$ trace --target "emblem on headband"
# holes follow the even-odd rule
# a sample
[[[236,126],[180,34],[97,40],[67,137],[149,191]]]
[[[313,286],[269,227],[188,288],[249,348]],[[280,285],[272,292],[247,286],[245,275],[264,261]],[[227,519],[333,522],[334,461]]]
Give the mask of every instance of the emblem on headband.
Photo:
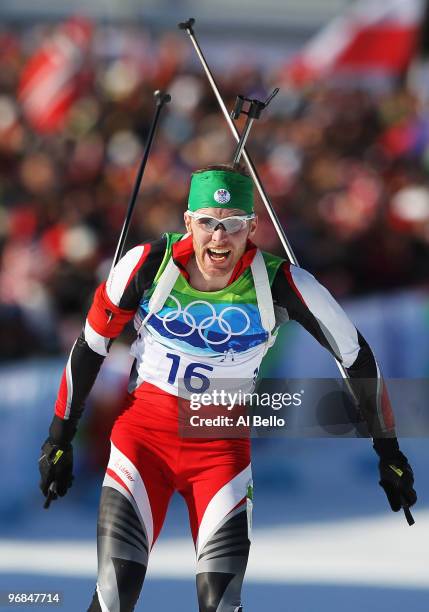
[[[231,196],[228,190],[224,189],[218,189],[214,194],[214,200],[217,202],[221,204],[225,204],[229,202],[231,198]]]

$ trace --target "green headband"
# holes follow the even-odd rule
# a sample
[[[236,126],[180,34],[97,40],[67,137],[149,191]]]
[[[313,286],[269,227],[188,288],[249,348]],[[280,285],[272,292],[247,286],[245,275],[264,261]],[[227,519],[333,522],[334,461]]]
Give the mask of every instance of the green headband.
[[[204,208],[216,207],[214,208],[238,209],[242,210],[249,214],[254,212],[253,191],[253,182],[251,178],[237,173],[225,170],[208,170],[203,172],[194,173],[191,178],[191,182],[188,203],[188,208],[191,212]]]

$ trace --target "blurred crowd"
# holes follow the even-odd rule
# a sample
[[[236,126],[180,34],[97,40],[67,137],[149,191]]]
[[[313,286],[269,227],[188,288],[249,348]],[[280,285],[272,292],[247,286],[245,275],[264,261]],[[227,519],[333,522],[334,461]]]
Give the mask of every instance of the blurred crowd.
[[[128,240],[128,247],[159,236],[166,231],[181,231],[191,171],[208,164],[231,161],[234,143],[216,101],[188,40],[181,34],[152,36],[139,26],[97,26],[91,34],[91,43],[85,57],[79,93],[58,130],[39,132],[26,115],[18,95],[21,75],[29,59],[53,33],[56,26],[43,24],[18,29],[4,28],[0,33],[0,303],[1,360],[68,350],[79,332],[94,289],[108,273],[154,111],[153,91],[165,88],[173,97],[156,136]],[[264,99],[276,85],[282,88],[263,118],[254,125],[247,148],[301,264],[309,269],[340,299],[358,294],[426,284],[429,257],[429,110],[401,83],[382,93],[319,84],[299,91],[292,87],[280,62],[273,69],[262,69],[243,59],[224,65],[215,75],[228,108],[232,109],[237,94]],[[264,249],[282,254],[280,243],[259,200],[260,225],[257,242]]]

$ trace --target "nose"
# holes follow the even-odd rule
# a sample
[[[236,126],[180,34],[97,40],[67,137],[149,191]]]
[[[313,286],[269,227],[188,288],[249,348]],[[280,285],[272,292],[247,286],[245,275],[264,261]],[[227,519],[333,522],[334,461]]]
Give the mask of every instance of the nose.
[[[216,241],[221,241],[226,238],[227,234],[224,227],[222,223],[219,223],[214,230],[212,235],[212,239]]]

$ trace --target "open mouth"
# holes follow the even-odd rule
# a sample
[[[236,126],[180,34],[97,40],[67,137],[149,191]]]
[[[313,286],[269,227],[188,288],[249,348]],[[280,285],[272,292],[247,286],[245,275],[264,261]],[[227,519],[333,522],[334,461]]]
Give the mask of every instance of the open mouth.
[[[227,260],[231,252],[231,251],[227,249],[215,248],[208,248],[207,251],[209,257],[211,261],[219,263],[223,262]]]

